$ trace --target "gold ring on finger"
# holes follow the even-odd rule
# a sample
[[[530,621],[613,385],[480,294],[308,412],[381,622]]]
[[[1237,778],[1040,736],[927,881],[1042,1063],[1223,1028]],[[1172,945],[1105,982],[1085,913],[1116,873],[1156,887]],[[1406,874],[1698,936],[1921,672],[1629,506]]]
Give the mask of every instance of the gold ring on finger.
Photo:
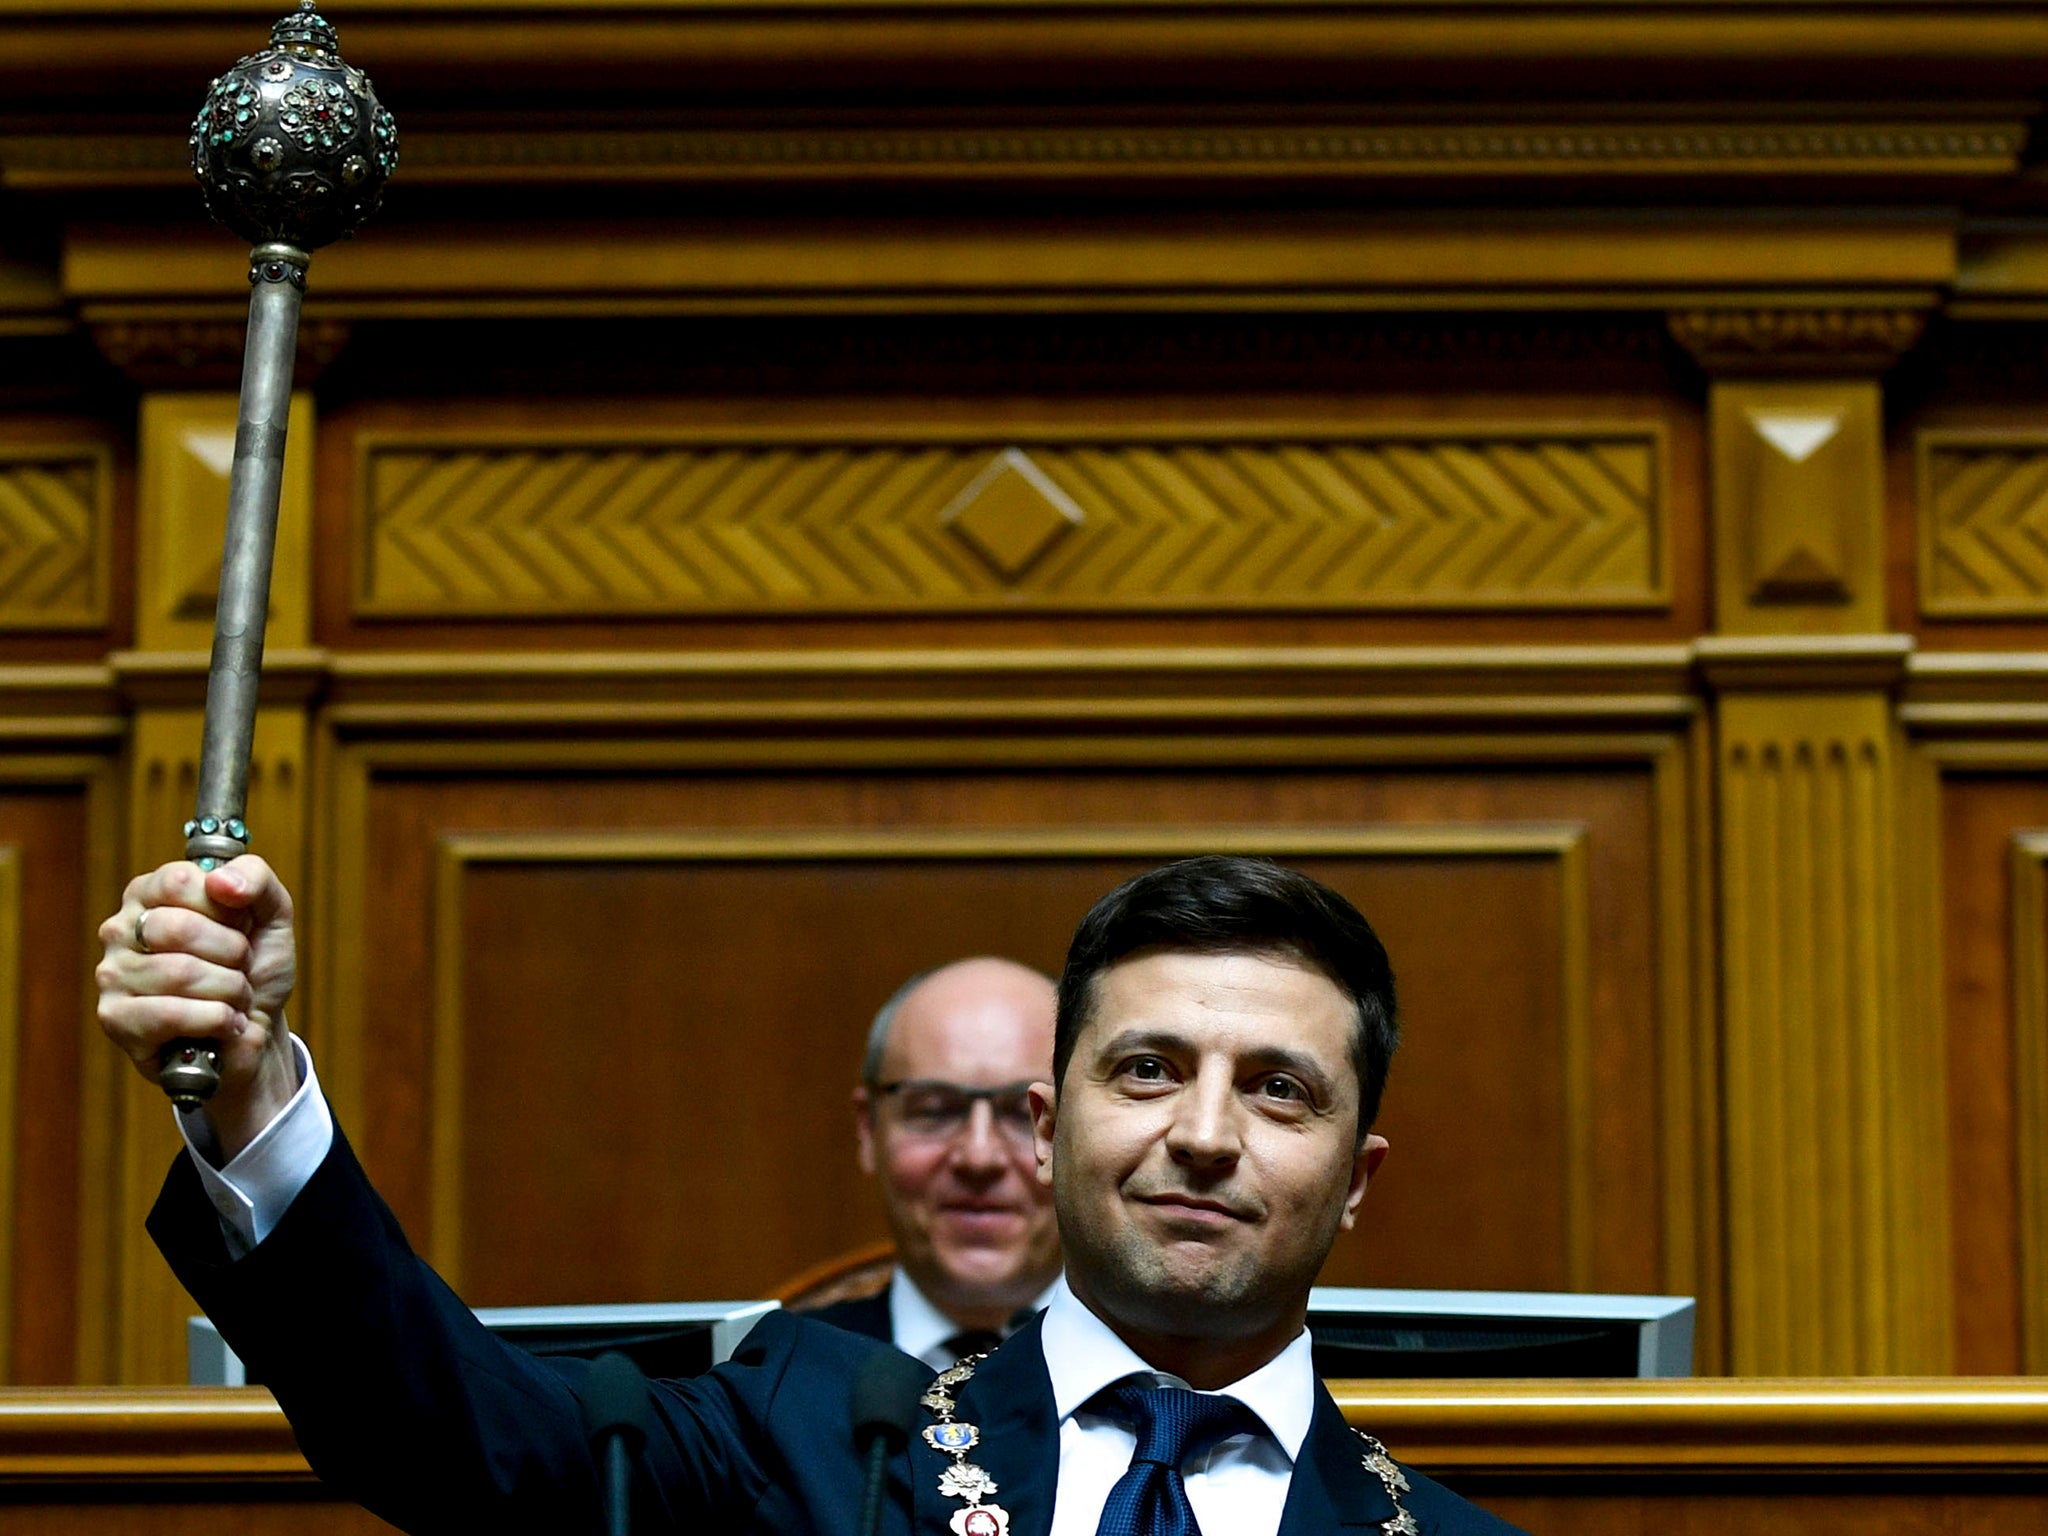
[[[144,925],[149,909],[146,908],[139,910],[133,924],[133,947],[146,956],[154,953],[145,936]]]

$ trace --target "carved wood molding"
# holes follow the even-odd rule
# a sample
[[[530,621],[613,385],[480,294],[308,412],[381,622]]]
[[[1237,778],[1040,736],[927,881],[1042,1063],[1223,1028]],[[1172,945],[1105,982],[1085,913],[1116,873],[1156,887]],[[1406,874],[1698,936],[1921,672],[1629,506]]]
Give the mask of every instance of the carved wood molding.
[[[183,390],[145,395],[140,410],[135,644],[150,651],[211,646],[232,463],[237,434],[237,399],[233,394]],[[314,417],[311,394],[301,388],[291,397],[284,460],[280,471],[266,653],[287,652],[304,645],[310,632]]]
[[[1457,89],[1480,73],[1511,95],[1566,89],[1615,74],[1674,95],[1684,88],[1724,100],[1768,78],[1795,96],[1844,91],[1846,73],[1866,99],[1887,100],[1908,85],[1951,95],[1989,82],[2023,100],[2048,72],[2048,29],[2024,6],[1959,6],[1932,0],[1834,5],[1604,6],[1594,13],[1564,0],[1514,0],[1477,10],[1433,0],[1361,0],[1317,6],[1162,4],[1123,0],[1080,8],[1050,0],[996,6],[937,0],[908,17],[899,5],[847,0],[795,10],[705,5],[701,0],[647,0],[596,7],[567,0],[488,6],[469,0],[357,0],[343,26],[350,57],[431,102],[440,90],[461,90],[483,48],[502,80],[522,85],[575,63],[574,83],[663,84],[670,90],[926,86],[935,81],[978,91],[1086,79],[1120,90],[1204,87],[1233,80],[1370,93],[1389,87]],[[109,45],[199,77],[250,46],[251,13],[185,0],[132,8],[97,0],[8,0],[4,10],[32,15],[37,25],[0,30],[0,83],[57,97],[108,82],[103,60]]]
[[[1946,1369],[1952,1359],[1940,1038],[1923,1028],[1898,951],[1910,902],[1900,835],[1906,798],[1902,745],[1882,694],[1731,693],[1719,700],[1718,749],[1723,1025],[1722,1041],[1730,1365],[1737,1374],[1902,1374]]]
[[[700,216],[602,225],[562,218],[523,225],[514,239],[489,222],[395,222],[319,254],[312,283],[320,314],[349,319],[416,317],[423,298],[442,316],[809,312],[1092,311],[1254,309],[1294,313],[1329,308],[1528,310],[1691,307],[1705,294],[1767,290],[1824,306],[1922,303],[1955,277],[1955,231],[1906,209],[1763,221],[1745,210],[1693,205],[1653,220],[1630,206],[1586,212],[1540,208],[1459,219],[1274,202],[1217,213],[1105,197],[1058,218],[1006,219],[966,208],[908,219],[872,203],[827,218],[737,219],[706,209]],[[197,230],[137,222],[70,226],[63,243],[65,289],[86,320],[229,318],[247,303],[241,268]]]
[[[23,920],[22,861],[18,844],[0,844],[0,976],[7,980],[0,988],[0,1380],[13,1378],[12,1340],[16,1318],[15,1276],[21,1272],[14,1234],[19,1173],[16,1152],[20,1127],[17,1118],[23,989],[22,978]]]
[[[1833,1469],[1871,1469],[1930,1483],[1962,1472],[2039,1471],[2048,1465],[2048,1387],[2028,1379],[1924,1379],[1896,1381],[1728,1380],[1533,1382],[1338,1381],[1331,1390],[1347,1419],[1386,1439],[1408,1461],[1435,1471],[1522,1470],[1712,1479]],[[296,1500],[313,1479],[274,1400],[262,1388],[132,1390],[0,1388],[0,1484],[236,1483],[257,1499],[262,1485],[278,1486]]]
[[[104,319],[91,322],[87,329],[100,354],[132,381],[148,389],[234,389],[240,381],[246,331],[245,320],[196,318],[179,320]],[[351,330],[345,321],[315,319],[302,321],[298,329],[295,380],[300,389],[309,387],[346,346]]]
[[[540,124],[519,130],[430,129],[407,135],[406,175],[413,184],[670,182],[1087,179],[1386,178],[1748,176],[2003,176],[2015,171],[2027,124],[2011,119],[1801,121],[1796,119],[1578,120],[1565,116],[1442,124],[1386,119],[1309,123],[1270,111],[1237,121],[1150,119],[1097,123],[1052,120],[935,124],[916,118],[879,128],[863,124],[711,130]],[[38,193],[184,185],[191,176],[179,138],[86,134],[0,136],[0,185]]]
[[[1716,381],[1711,387],[1712,501],[1717,556],[1714,566],[1716,624],[1726,633],[1875,632],[1885,621],[1882,581],[1884,489],[1882,403],[1877,384],[1859,378]]]
[[[1949,1478],[1966,1469],[2048,1467],[2048,1386],[2021,1378],[1877,1380],[1747,1379],[1577,1382],[1335,1382],[1331,1391],[1349,1421],[1389,1438],[1403,1457],[1444,1472],[1493,1470],[1544,1473],[1609,1469],[1656,1478],[1706,1479],[1861,1469],[1918,1478]]]
[[[356,613],[371,618],[802,612],[1657,608],[1667,602],[1663,438],[1656,425],[1440,429],[1344,437],[1324,432],[1026,438],[1004,443],[845,438],[790,442],[531,433],[526,440],[367,436],[358,443]]]
[[[72,630],[96,628],[106,623],[114,479],[112,450],[102,442],[0,442],[0,631]]]
[[[2019,1192],[2018,1231],[2022,1369],[2036,1374],[2048,1370],[2048,831],[2028,830],[2012,834],[2008,866],[2011,920],[2012,1030],[2015,1108],[2014,1133]]]
[[[2048,614],[2048,552],[2042,540],[2048,533],[2048,431],[1926,430],[1915,437],[1920,611],[1941,617],[2041,617]]]
[[[1080,730],[1173,730],[1228,722],[1241,731],[1342,723],[1440,727],[1453,722],[1515,732],[1684,728],[1699,712],[1693,649],[1684,645],[1311,648],[1096,647],[649,652],[265,652],[265,703],[320,703],[322,720],[348,738],[445,732],[510,736],[606,726],[635,733],[730,726],[749,731],[927,733],[935,726],[1011,727],[1039,734],[1049,722]],[[93,698],[160,707],[197,706],[203,697],[208,653],[114,652],[106,669],[77,669],[99,682]],[[1534,750],[1524,734],[1494,743],[1510,755]],[[9,694],[0,687],[0,728]]]
[[[2000,742],[1975,739],[2048,736],[2048,655],[2040,651],[1986,652],[1918,652],[1911,658],[1899,713],[1901,722],[1919,737],[1929,738],[1929,750],[1942,753],[2010,750]]]
[[[1917,308],[1756,308],[1701,308],[1672,311],[1667,318],[1672,335],[1709,374],[1765,376],[1811,374],[1856,375],[1886,371],[1917,343],[1926,326],[1927,311]]]
[[[1775,636],[1707,636],[1695,641],[1692,649],[1702,676],[1718,691],[1886,691],[1898,685],[1917,658],[1913,637],[1905,635],[1783,635]]]

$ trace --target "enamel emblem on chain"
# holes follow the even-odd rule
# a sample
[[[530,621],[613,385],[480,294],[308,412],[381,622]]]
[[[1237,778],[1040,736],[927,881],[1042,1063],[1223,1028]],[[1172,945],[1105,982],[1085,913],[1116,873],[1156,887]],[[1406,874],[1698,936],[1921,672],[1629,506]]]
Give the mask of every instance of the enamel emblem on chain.
[[[1399,1495],[1410,1491],[1410,1484],[1383,1444],[1375,1438],[1361,1430],[1353,1429],[1364,1445],[1363,1466],[1377,1477],[1396,1511],[1395,1515],[1381,1524],[1383,1536],[1419,1536],[1420,1528],[1413,1516],[1401,1503]]]
[[[989,1500],[999,1489],[987,1470],[965,1458],[979,1443],[979,1428],[973,1424],[955,1420],[954,1390],[972,1378],[976,1366],[987,1357],[986,1352],[966,1358],[937,1375],[920,1402],[940,1420],[924,1429],[921,1436],[932,1449],[954,1458],[940,1476],[938,1487],[941,1496],[963,1500],[965,1506],[952,1514],[948,1523],[954,1536],[1008,1536],[1010,1513]]]

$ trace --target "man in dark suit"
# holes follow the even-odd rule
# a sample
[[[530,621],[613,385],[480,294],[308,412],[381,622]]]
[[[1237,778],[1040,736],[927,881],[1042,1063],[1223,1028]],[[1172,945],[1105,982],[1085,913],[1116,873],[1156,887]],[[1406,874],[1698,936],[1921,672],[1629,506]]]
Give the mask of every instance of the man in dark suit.
[[[1053,1191],[1068,1265],[1045,1313],[982,1361],[941,1373],[923,1399],[932,1421],[890,1464],[884,1530],[902,1536],[1303,1536],[1346,1528],[1493,1536],[1511,1529],[1389,1458],[1377,1442],[1349,1429],[1313,1375],[1304,1320],[1309,1289],[1337,1232],[1349,1227],[1387,1144],[1369,1132],[1395,1040],[1391,971],[1369,926],[1339,895],[1263,860],[1198,858],[1138,878],[1102,899],[1078,928],[1061,981],[1053,1077],[1031,1089],[1039,1173]],[[150,1226],[173,1266],[256,1376],[276,1392],[316,1470],[409,1531],[596,1530],[599,1480],[579,1414],[580,1370],[543,1364],[491,1337],[410,1251],[326,1112],[308,1056],[283,1027],[294,967],[290,898],[258,859],[206,873],[175,864],[138,879],[102,930],[101,1024],[147,1074],[168,1040],[205,1035],[222,1043],[222,1090],[186,1127],[192,1151],[175,1165]],[[880,1344],[803,1319],[770,1317],[709,1377],[657,1385],[637,1493],[648,1529],[848,1534],[857,1529],[861,1467],[848,1432],[853,1383]]]
[[[1004,958],[975,957],[936,967],[907,980],[879,1009],[870,1028],[853,1102],[858,1163],[877,1184],[895,1248],[896,1268],[879,1294],[831,1303],[806,1315],[895,1344],[938,1370],[993,1346],[1047,1301],[1061,1264],[1050,1192],[1037,1178],[1028,1089],[1050,1075],[1056,1007],[1055,983],[1035,970]]]

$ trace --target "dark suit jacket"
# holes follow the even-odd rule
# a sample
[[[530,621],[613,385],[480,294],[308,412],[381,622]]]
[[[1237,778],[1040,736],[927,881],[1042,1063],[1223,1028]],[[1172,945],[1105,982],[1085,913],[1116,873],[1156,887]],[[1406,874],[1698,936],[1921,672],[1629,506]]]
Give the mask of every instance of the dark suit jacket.
[[[887,1288],[873,1296],[837,1302],[802,1313],[802,1315],[869,1338],[893,1341],[893,1331],[888,1292]]]
[[[411,1533],[601,1531],[599,1476],[584,1438],[575,1387],[585,1370],[579,1362],[544,1363],[493,1338],[411,1250],[338,1131],[333,1150],[269,1237],[244,1259],[230,1262],[215,1214],[186,1158],[180,1155],[148,1224],[168,1260],[250,1369],[280,1400],[312,1465],[327,1482]],[[884,1345],[843,1330],[778,1313],[758,1324],[732,1360],[701,1379],[656,1384],[654,1424],[636,1491],[635,1531],[854,1536],[864,1475],[850,1439],[849,1389],[863,1362]],[[1047,1536],[1057,1475],[1058,1437],[1050,1385],[1034,1321],[987,1360],[959,1397],[959,1416],[984,1431],[973,1458],[993,1475],[1014,1536]],[[1395,1512],[1326,1392],[1291,1483],[1279,1536],[1377,1528]],[[916,1439],[890,1463],[883,1530],[891,1536],[943,1536],[958,1502],[937,1492],[946,1458]],[[1406,1505],[1431,1536],[1508,1536],[1512,1529],[1413,1471]]]

